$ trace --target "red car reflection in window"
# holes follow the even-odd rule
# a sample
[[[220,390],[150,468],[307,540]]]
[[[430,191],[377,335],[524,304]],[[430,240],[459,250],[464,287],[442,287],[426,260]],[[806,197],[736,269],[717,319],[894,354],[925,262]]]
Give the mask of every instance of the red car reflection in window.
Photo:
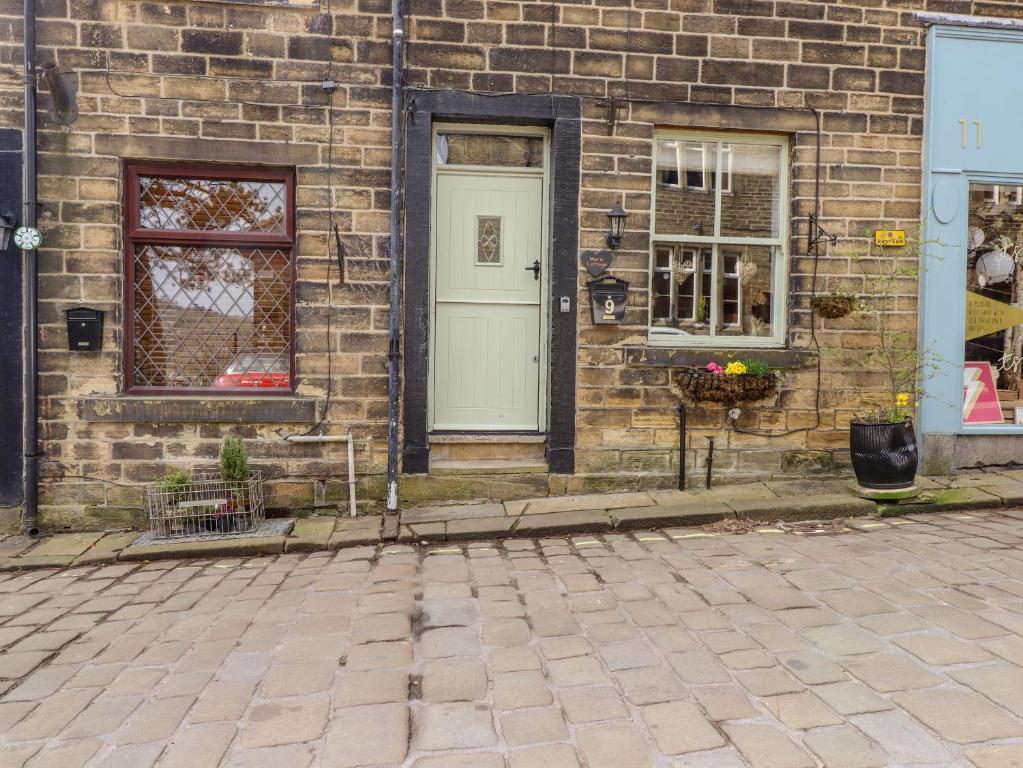
[[[224,372],[215,379],[213,387],[225,389],[246,388],[288,388],[290,384],[290,373],[287,359],[280,354],[242,353],[235,356]]]

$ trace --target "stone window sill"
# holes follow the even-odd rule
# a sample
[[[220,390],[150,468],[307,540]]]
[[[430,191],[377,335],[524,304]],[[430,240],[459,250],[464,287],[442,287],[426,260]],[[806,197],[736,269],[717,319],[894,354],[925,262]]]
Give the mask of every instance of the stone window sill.
[[[97,396],[81,398],[79,409],[81,419],[90,422],[125,423],[228,423],[235,424],[258,423],[314,423],[317,418],[317,403],[314,397],[226,397],[190,396],[157,397],[129,396]]]
[[[319,0],[196,0],[200,2],[223,4],[252,6],[273,7],[277,8],[281,7],[307,10],[310,9],[319,9]]]
[[[745,349],[729,348],[718,349],[704,348],[685,348],[650,346],[625,347],[625,356],[626,364],[631,367],[702,367],[713,360],[723,365],[732,360],[754,357],[765,362],[770,367],[780,369],[797,369],[813,363],[816,353],[809,350],[758,348]]]

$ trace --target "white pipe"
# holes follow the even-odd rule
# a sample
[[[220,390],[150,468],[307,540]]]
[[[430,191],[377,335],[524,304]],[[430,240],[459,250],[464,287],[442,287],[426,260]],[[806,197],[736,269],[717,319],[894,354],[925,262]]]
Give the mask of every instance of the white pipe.
[[[352,434],[349,432],[344,435],[290,435],[283,438],[289,443],[330,443],[343,442],[347,443],[348,478],[350,511],[350,516],[356,516],[356,485],[354,451],[354,440]]]

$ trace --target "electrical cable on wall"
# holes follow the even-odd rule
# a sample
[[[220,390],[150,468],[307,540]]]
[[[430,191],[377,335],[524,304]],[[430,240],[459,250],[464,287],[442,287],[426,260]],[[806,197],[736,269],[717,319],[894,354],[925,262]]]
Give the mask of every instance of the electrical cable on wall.
[[[335,119],[334,96],[338,85],[332,80],[333,64],[333,17],[331,11],[331,0],[328,0],[327,9],[328,21],[331,25],[330,40],[331,53],[322,79],[321,86],[328,96],[327,122],[328,130],[327,155],[328,223],[325,237],[326,261],[327,307],[325,326],[327,361],[327,384],[325,398],[317,422],[304,432],[284,435],[284,439],[299,436],[306,437],[320,432],[327,417],[332,400],[334,383],[333,370],[334,351],[332,340],[332,315],[334,307],[332,288],[330,241],[332,233],[335,239],[341,284],[345,282],[344,265],[344,251],[336,220],[334,185],[334,139]]]
[[[813,300],[817,293],[817,284],[821,242],[827,242],[833,246],[839,237],[827,233],[819,225],[821,198],[821,113],[811,105],[808,109],[813,113],[816,125],[814,211],[808,218],[807,247],[807,255],[812,257],[812,269],[810,315],[810,344],[805,349],[813,348],[815,352],[816,366],[815,409],[815,421],[813,426],[802,427],[781,431],[773,431],[749,429],[733,423],[733,429],[742,434],[772,438],[816,430],[821,426],[821,409],[822,367],[821,348],[816,333],[816,312]],[[729,411],[729,419],[734,422],[736,418]]]

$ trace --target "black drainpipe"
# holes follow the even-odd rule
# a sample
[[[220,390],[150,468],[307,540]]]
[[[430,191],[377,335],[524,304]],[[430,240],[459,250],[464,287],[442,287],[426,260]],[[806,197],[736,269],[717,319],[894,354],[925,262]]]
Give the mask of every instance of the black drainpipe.
[[[35,250],[23,250],[23,299],[24,305],[23,348],[24,363],[23,396],[23,430],[25,459],[23,496],[24,504],[23,528],[27,536],[38,536],[38,498],[39,452],[37,422],[37,261]],[[36,135],[35,128],[36,98],[36,0],[24,0],[24,102],[23,227],[37,227]]]
[[[400,399],[400,339],[402,264],[401,221],[401,155],[403,116],[403,80],[405,35],[402,0],[392,0],[392,110],[390,231],[388,377],[388,395],[389,399],[388,420],[387,511],[394,514],[398,509],[398,442]]]

